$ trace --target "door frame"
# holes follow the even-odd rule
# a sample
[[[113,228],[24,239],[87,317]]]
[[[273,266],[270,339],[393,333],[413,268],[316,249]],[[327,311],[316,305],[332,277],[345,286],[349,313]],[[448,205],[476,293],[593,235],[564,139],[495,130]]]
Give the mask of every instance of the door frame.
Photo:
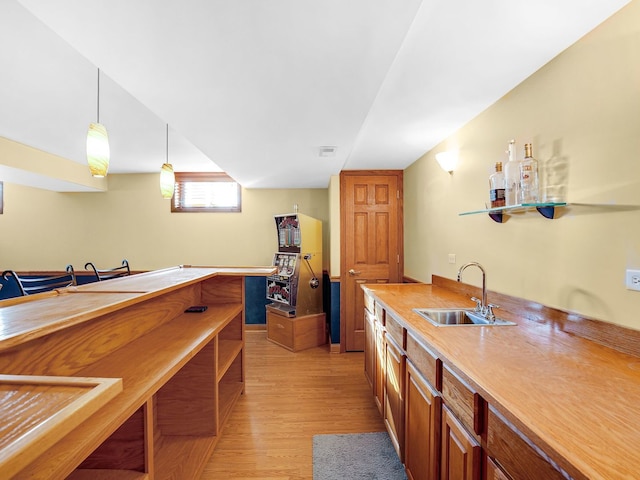
[[[396,176],[398,179],[398,187],[399,195],[398,202],[397,243],[399,260],[397,264],[399,281],[403,282],[404,276],[404,213],[403,190],[403,170],[344,170],[340,172],[340,298],[340,353],[346,353],[346,347],[345,341],[346,335],[345,320],[346,316],[345,293],[345,281],[347,273],[345,249],[346,237],[346,231],[344,227],[346,222],[346,215],[343,203],[344,199],[343,193],[346,185],[346,176]]]

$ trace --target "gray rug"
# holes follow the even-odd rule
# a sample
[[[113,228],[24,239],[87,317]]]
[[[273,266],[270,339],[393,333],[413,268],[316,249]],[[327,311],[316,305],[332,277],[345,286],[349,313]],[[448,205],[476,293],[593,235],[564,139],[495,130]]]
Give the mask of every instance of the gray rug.
[[[404,468],[398,457],[387,432],[381,432],[354,434],[317,435],[313,436],[313,480],[406,480]]]

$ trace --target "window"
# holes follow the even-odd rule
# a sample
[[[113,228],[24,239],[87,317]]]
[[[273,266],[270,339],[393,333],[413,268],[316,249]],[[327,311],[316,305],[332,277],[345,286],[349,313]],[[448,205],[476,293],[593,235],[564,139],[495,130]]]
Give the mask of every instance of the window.
[[[187,173],[175,172],[175,181],[174,194],[171,204],[171,212],[241,212],[241,186],[225,173]]]

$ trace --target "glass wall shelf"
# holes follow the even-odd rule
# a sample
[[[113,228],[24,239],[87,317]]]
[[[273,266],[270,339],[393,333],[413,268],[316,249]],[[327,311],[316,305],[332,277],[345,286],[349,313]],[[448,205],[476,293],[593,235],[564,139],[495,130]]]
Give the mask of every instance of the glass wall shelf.
[[[566,202],[545,202],[543,203],[526,203],[505,207],[498,207],[459,213],[459,216],[479,214],[487,214],[495,221],[502,224],[510,214],[520,214],[532,211],[537,211],[544,217],[550,219],[554,218],[556,208],[568,206]]]

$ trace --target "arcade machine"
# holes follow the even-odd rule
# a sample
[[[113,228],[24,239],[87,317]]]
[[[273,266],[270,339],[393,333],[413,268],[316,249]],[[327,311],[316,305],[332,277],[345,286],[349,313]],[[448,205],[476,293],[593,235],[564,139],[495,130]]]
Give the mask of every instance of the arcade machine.
[[[267,322],[267,339],[290,350],[296,351],[325,344],[327,340],[326,320],[323,311],[322,282],[318,275],[322,275],[322,225],[321,221],[299,213],[275,215],[278,244],[278,251],[274,254],[273,265],[277,267],[277,271],[267,278],[267,300],[271,302],[266,306]]]

